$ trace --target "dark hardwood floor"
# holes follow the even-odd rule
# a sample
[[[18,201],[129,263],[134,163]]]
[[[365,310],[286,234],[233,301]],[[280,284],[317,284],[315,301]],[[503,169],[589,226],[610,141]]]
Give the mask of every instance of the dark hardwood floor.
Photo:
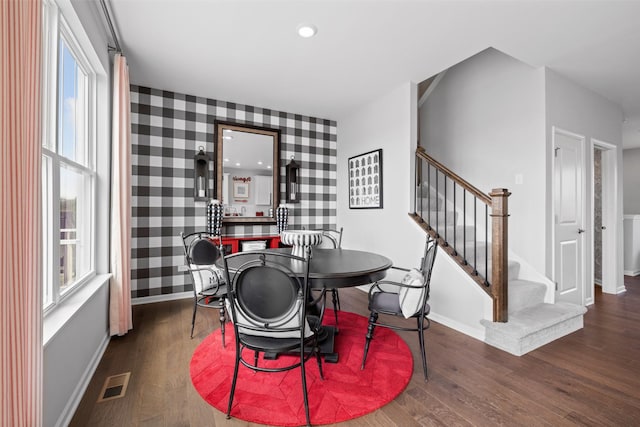
[[[585,328],[521,357],[515,357],[434,322],[426,335],[430,380],[423,382],[416,335],[403,335],[414,353],[414,375],[407,389],[394,401],[374,413],[340,424],[346,426],[463,426],[467,425],[480,426],[636,426],[640,425],[640,277],[625,277],[627,292],[614,296],[596,292],[596,302],[585,315]],[[70,426],[241,426],[254,425],[237,419],[227,420],[224,414],[206,404],[192,386],[189,375],[189,362],[194,349],[209,332],[219,326],[218,312],[200,309],[193,340],[189,338],[191,300],[182,300],[134,307],[134,330],[125,336],[112,339]],[[106,376],[131,371],[131,380],[125,397],[101,403],[95,403]],[[342,309],[366,315],[366,294],[355,289],[345,289],[340,292]]]

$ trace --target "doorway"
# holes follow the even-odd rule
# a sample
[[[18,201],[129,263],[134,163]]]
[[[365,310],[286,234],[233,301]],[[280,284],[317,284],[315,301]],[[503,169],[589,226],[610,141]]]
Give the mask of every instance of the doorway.
[[[591,139],[593,150],[593,182],[592,205],[594,209],[593,214],[593,278],[592,282],[601,286],[603,293],[617,293],[616,286],[616,270],[615,243],[617,191],[616,185],[617,165],[617,147],[613,145],[599,140]],[[593,303],[593,291],[588,296],[586,303]]]

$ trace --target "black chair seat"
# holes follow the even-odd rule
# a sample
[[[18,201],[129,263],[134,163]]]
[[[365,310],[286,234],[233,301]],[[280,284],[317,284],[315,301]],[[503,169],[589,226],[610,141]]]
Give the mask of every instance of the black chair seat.
[[[211,297],[220,298],[227,295],[227,288],[226,284],[221,284],[220,286],[212,288],[202,290],[199,294],[199,296],[204,297]]]
[[[402,315],[398,294],[391,292],[378,292],[380,293],[373,294],[371,302],[369,304],[369,310],[375,311],[382,314],[398,315]],[[430,312],[430,307],[428,303],[425,303],[424,310],[424,315],[428,315]]]
[[[262,336],[249,335],[240,333],[240,338],[245,347],[252,349],[259,349],[262,351],[269,353],[282,353],[294,350],[299,349],[300,345],[300,338],[274,338]],[[307,343],[312,343],[315,339],[315,337],[311,336],[304,341]]]
[[[264,336],[259,336],[240,333],[241,340],[247,348],[264,349],[264,351],[271,353],[279,353],[286,352],[300,348],[300,338],[276,338]],[[320,331],[321,322],[318,317],[309,315],[307,317],[307,321],[314,335],[311,335],[305,339],[305,344],[312,343],[317,340],[321,340]],[[318,333],[318,336],[313,336]]]
[[[380,292],[372,295],[372,299],[369,305],[369,310],[374,310],[378,312],[384,313],[395,314],[401,312],[398,294],[394,293]]]

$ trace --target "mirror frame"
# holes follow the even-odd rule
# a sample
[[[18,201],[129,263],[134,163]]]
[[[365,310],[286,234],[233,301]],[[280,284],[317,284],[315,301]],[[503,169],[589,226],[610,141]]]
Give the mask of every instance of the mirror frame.
[[[252,224],[276,224],[275,213],[279,204],[280,194],[280,161],[279,163],[280,130],[261,127],[251,126],[239,123],[224,121],[215,121],[216,149],[216,161],[215,165],[216,171],[216,199],[220,200],[222,194],[223,160],[224,156],[223,143],[223,134],[225,129],[229,129],[234,131],[245,132],[264,135],[273,137],[273,161],[272,165],[273,175],[273,196],[271,209],[273,216],[255,217],[223,216],[223,223]]]

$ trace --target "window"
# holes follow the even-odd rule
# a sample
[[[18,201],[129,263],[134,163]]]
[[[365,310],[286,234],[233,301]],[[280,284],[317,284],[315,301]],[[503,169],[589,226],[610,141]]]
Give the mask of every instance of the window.
[[[44,56],[43,113],[42,183],[43,225],[43,302],[45,311],[56,305],[67,295],[95,275],[95,190],[96,186],[95,149],[96,74],[59,10],[53,3],[44,3],[43,52]]]

